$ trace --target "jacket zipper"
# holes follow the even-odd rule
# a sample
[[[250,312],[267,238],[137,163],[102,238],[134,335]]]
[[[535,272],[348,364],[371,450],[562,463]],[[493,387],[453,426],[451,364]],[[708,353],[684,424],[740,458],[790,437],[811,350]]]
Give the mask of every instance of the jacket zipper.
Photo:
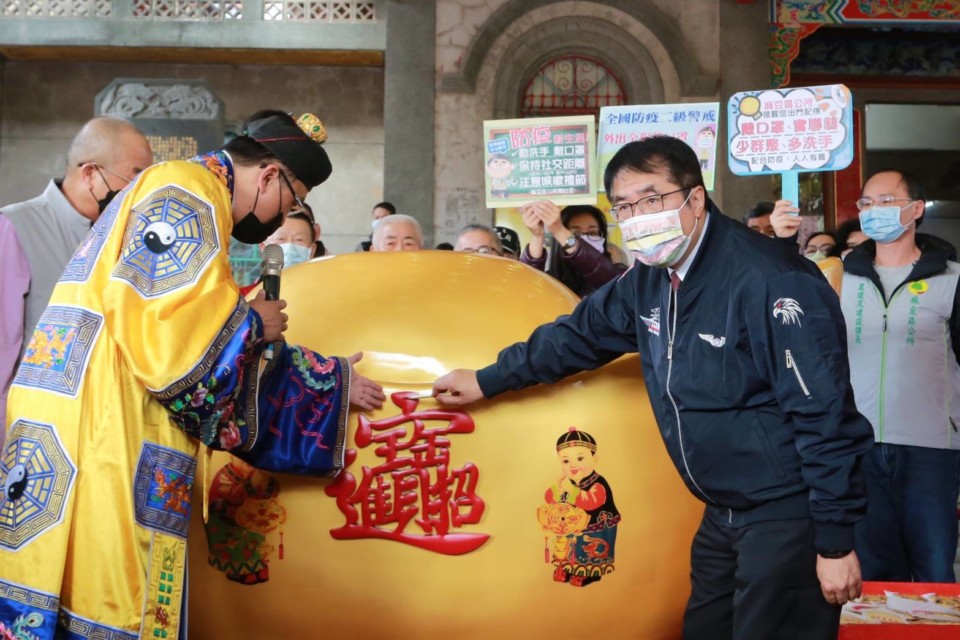
[[[877,430],[878,442],[883,442],[884,428],[884,398],[887,342],[888,312],[894,298],[904,286],[906,280],[896,287],[890,298],[889,302],[883,299],[883,295],[875,286],[875,289],[880,297],[884,308],[882,319],[881,334],[882,332],[881,351],[880,382],[878,397],[878,421]]]
[[[671,289],[668,299],[668,308],[666,328],[668,333],[668,341],[667,350],[668,368],[666,384],[666,392],[675,413],[677,424],[677,431],[681,456],[688,478],[706,502],[715,504],[715,501],[710,498],[700,486],[692,474],[685,455],[679,409],[670,389],[670,384],[672,373],[673,347],[676,330],[677,316],[677,304],[676,300],[677,292]]]
[[[785,354],[787,369],[792,369],[794,372],[797,380],[804,394],[809,399],[813,397],[804,381],[801,373],[793,357],[790,349],[786,349]]]

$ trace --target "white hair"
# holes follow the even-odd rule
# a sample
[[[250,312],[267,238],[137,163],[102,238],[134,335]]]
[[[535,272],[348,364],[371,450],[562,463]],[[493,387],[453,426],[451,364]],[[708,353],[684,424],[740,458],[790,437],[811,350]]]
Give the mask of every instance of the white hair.
[[[372,243],[374,247],[378,245],[387,227],[402,223],[409,223],[414,227],[419,242],[422,247],[423,241],[423,232],[420,222],[414,217],[407,215],[398,213],[383,217],[377,223],[373,232]]]
[[[459,243],[460,239],[464,234],[475,231],[479,231],[487,233],[492,247],[502,254],[504,250],[502,242],[494,229],[487,225],[473,223],[475,224],[469,224],[462,228],[458,234],[455,244],[455,247]]]

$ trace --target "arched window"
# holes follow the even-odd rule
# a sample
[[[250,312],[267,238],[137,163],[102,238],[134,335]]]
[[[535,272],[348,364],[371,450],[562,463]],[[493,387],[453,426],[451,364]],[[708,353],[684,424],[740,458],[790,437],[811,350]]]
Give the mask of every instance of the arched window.
[[[583,115],[588,114],[597,116],[601,107],[628,104],[622,83],[610,69],[597,60],[583,56],[572,55],[554,58],[539,68],[526,83],[521,99],[520,117],[529,117]]]

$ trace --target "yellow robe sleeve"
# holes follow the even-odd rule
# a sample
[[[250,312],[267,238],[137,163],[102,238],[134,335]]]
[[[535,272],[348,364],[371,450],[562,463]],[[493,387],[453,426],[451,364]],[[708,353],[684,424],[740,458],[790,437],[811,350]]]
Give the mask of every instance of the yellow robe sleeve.
[[[104,322],[128,369],[168,411],[176,424],[208,445],[217,446],[223,441],[232,449],[256,440],[256,368],[262,351],[262,329],[259,317],[242,299],[231,274],[228,256],[232,210],[229,192],[215,176],[201,166],[183,162],[163,164],[142,177],[128,201],[131,205],[119,258],[103,294]],[[231,421],[230,437],[221,439],[221,421],[239,409],[238,403],[250,414]]]

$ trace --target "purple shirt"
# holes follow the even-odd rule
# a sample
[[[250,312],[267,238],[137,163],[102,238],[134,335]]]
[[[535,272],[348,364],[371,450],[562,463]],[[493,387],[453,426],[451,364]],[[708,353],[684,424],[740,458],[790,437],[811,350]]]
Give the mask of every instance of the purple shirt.
[[[622,274],[628,268],[620,263],[615,263],[608,257],[598,251],[578,237],[573,252],[569,253],[562,248],[558,248],[558,259],[569,263],[583,278],[589,287],[587,291],[574,291],[581,297],[599,288]],[[524,249],[519,259],[523,263],[541,271],[546,271],[547,253],[545,249],[539,258],[533,258],[529,253],[529,243]]]
[[[5,440],[6,424],[6,400],[9,387],[17,366],[23,340],[25,297],[29,289],[30,279],[29,267],[16,233],[9,219],[0,214],[0,451]]]

